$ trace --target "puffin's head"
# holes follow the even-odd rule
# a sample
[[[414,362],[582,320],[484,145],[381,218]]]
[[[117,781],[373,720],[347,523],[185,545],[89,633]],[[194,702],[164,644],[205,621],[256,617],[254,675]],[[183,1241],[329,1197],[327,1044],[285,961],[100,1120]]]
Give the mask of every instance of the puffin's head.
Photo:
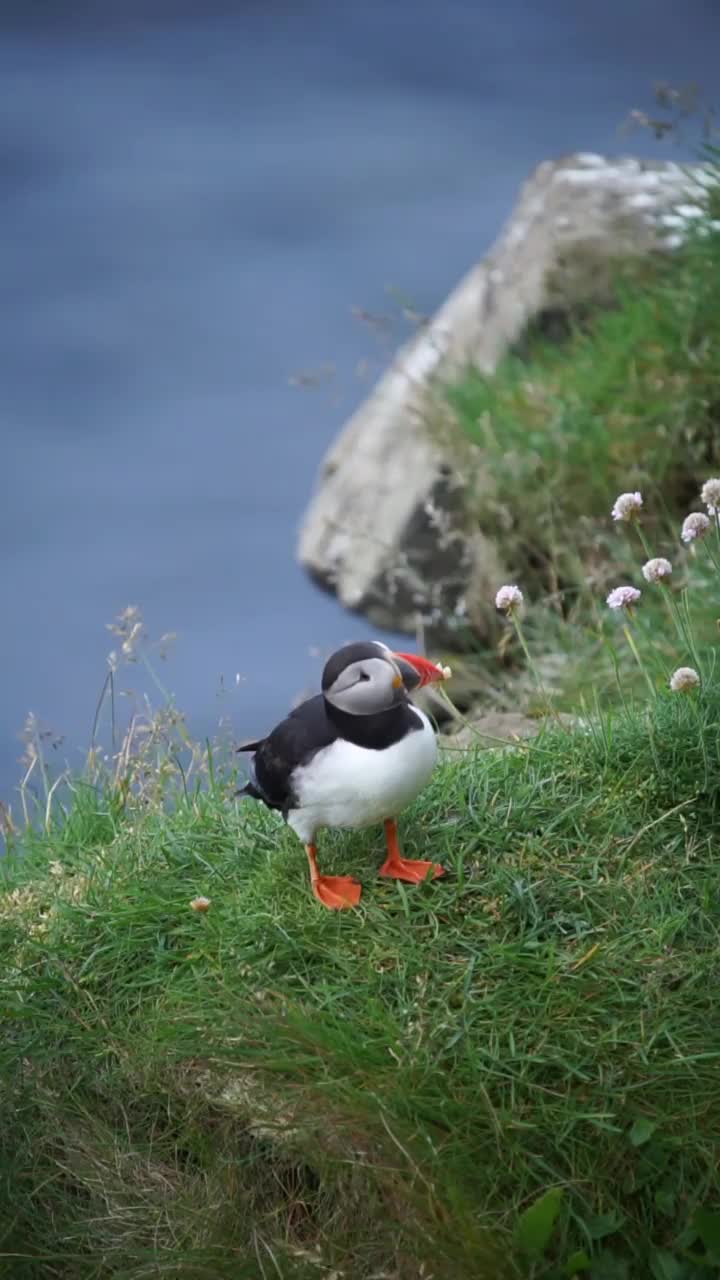
[[[327,662],[322,676],[322,694],[331,705],[351,715],[369,715],[384,711],[406,700],[408,693],[430,683],[449,678],[450,669],[441,667],[420,656],[395,652],[380,641],[350,643],[334,653]]]

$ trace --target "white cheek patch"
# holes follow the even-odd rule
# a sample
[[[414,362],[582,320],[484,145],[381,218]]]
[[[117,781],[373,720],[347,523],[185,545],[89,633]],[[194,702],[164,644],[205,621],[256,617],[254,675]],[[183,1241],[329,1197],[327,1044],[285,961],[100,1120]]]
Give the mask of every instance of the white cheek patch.
[[[368,658],[353,664],[340,674],[334,684],[326,693],[326,697],[342,710],[354,714],[363,715],[374,714],[391,706],[394,699],[394,691],[392,685],[394,666],[378,653],[376,657]]]
[[[329,695],[341,695],[350,691],[362,682],[361,670],[359,664],[353,664],[341,672],[337,678],[329,691]]]

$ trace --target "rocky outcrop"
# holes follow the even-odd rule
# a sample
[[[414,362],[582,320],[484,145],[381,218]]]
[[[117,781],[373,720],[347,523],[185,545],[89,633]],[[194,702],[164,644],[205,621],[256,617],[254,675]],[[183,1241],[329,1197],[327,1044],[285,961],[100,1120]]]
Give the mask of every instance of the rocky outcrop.
[[[556,716],[533,719],[519,712],[499,711],[489,711],[470,717],[457,732],[439,736],[440,749],[449,755],[471,751],[478,748],[489,749],[506,745],[513,745],[539,735],[546,726],[570,731],[580,727],[578,719],[563,712]]]
[[[441,444],[439,386],[470,364],[490,374],[509,347],[519,342],[530,321],[603,300],[609,288],[611,264],[619,258],[678,245],[684,224],[699,213],[700,186],[675,164],[646,164],[629,158],[615,162],[584,153],[541,165],[527,182],[509,222],[490,254],[467,274],[427,326],[398,353],[392,365],[343,430],[324,460],[317,490],[302,524],[298,554],[302,565],[349,608],[365,612],[380,624],[413,631],[418,613],[428,620],[469,615],[476,634],[487,634],[495,621],[489,601],[504,573],[500,549],[489,539],[468,530],[464,508],[464,477],[455,472]],[[479,458],[473,479],[475,490],[486,481]]]

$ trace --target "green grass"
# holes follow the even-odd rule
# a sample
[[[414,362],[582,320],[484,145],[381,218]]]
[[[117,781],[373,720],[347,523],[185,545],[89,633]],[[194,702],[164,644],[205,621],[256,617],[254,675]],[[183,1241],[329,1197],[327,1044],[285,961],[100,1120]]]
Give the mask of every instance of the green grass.
[[[718,1018],[720,887],[717,859],[720,690],[708,687],[701,698],[659,696],[651,711],[630,708],[578,735],[552,731],[517,751],[480,753],[446,764],[402,824],[407,854],[438,857],[449,868],[446,880],[411,889],[377,880],[382,833],[328,836],[320,849],[323,868],[358,872],[365,888],[358,912],[325,913],[309,895],[302,848],[271,814],[232,799],[232,780],[180,798],[172,811],[110,803],[95,788],[77,790],[69,822],[59,820],[4,859],[0,922],[0,1106],[0,1273],[16,1280],[290,1277],[502,1280],[502,1276],[560,1276],[577,1250],[589,1255],[595,1280],[652,1276],[680,1280],[717,1274],[720,1254],[707,1247],[720,1226],[720,1025]],[[540,1196],[562,1191],[556,1223],[552,1197],[523,1219]],[[188,907],[198,893],[213,901],[205,916]],[[517,1242],[539,1243],[550,1236],[535,1260]]]
[[[522,353],[508,354],[491,378],[473,370],[447,391],[456,419],[455,443],[463,457],[462,439],[480,448],[483,471],[493,478],[491,493],[485,480],[475,506],[475,518],[482,529],[499,542],[509,568],[545,592],[567,591],[573,599],[612,557],[608,526],[608,496],[639,487],[654,506],[660,527],[686,513],[697,494],[701,479],[719,469],[720,453],[720,232],[706,220],[678,251],[618,267],[613,306],[593,312],[589,322],[574,328],[565,342],[553,343],[537,334],[525,339]],[[466,473],[472,492],[473,455],[467,456]]]

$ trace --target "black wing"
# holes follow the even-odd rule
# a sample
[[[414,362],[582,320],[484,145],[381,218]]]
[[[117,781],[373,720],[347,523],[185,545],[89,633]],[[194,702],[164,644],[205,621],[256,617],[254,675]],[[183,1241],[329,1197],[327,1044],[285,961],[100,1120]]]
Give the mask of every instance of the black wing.
[[[286,812],[297,800],[293,790],[293,774],[298,767],[305,764],[319,751],[337,739],[338,731],[327,716],[325,701],[322,695],[317,695],[301,704],[264,739],[256,743],[245,743],[239,750],[255,750],[251,766],[251,781],[245,791],[253,797],[264,801],[269,807]]]

